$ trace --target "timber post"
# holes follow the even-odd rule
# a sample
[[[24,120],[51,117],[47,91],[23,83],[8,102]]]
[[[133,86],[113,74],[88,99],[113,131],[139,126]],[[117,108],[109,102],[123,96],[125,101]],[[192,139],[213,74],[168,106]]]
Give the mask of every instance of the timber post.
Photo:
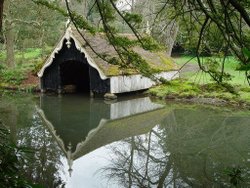
[[[61,84],[61,73],[60,64],[58,67],[58,85],[57,92],[58,94],[62,94],[63,90]]]
[[[90,97],[93,98],[94,98],[94,93],[91,89],[90,91]]]

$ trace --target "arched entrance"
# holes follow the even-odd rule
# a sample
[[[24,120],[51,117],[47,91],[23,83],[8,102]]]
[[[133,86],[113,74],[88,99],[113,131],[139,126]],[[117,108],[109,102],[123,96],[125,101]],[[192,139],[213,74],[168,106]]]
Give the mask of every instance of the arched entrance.
[[[75,42],[71,37],[70,41],[71,45],[67,47],[67,41],[65,38],[62,42],[62,47],[53,53],[48,62],[46,63],[47,65],[42,68],[41,77],[41,88],[42,92],[51,91],[60,93],[64,92],[65,93],[80,92],[88,94],[97,93],[106,93],[110,91],[110,80],[108,79],[103,80],[100,76],[98,70],[90,65],[84,53],[80,51],[76,47]],[[69,89],[64,89],[68,87]]]
[[[68,60],[69,61],[61,62],[59,70],[60,70],[61,86],[64,91],[67,92],[67,87],[75,88],[76,93],[77,92],[81,92],[88,93],[90,92],[90,74],[89,67],[88,63],[85,63],[80,61]]]

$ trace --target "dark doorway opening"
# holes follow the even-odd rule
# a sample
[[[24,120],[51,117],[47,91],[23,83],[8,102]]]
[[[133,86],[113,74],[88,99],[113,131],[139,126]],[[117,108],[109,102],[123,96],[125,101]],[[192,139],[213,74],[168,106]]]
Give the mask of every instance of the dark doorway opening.
[[[74,87],[75,92],[80,92],[89,93],[90,89],[90,83],[89,66],[87,63],[76,61],[68,61],[61,63],[60,68],[61,85],[64,90],[66,90],[66,87]]]

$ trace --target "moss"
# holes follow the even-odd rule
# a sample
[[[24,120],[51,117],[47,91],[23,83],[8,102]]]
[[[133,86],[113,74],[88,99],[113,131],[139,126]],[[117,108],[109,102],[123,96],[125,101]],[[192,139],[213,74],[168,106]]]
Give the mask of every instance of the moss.
[[[142,47],[146,50],[148,50],[152,52],[162,51],[164,48],[164,46],[160,45],[157,41],[150,36],[146,36],[142,38],[141,39],[142,43],[143,43]]]
[[[239,91],[239,98],[243,100],[244,101],[250,102],[250,92],[245,92],[241,91],[240,93]]]
[[[108,74],[109,72],[109,76],[111,76],[119,74],[119,66],[110,66],[109,70]]]
[[[150,89],[149,92],[151,94],[155,96],[162,97],[176,96],[181,97],[185,97],[196,96],[200,93],[200,89],[195,85],[193,85],[188,82],[178,80],[174,80],[170,82],[169,82],[166,84],[155,87]]]
[[[157,55],[157,56],[154,58],[159,57],[160,61],[157,63],[153,61],[156,59],[146,59],[146,61],[151,68],[156,70],[154,71],[156,72],[169,71],[173,70],[177,70],[178,68],[177,64],[175,64],[175,63],[171,57],[167,57],[164,53],[165,52],[152,52]]]
[[[110,65],[108,69],[108,71],[101,67],[102,71],[106,73],[107,76],[111,76],[126,75],[132,75],[138,73],[136,70],[129,68],[123,68],[118,65]]]
[[[250,92],[250,87],[240,87],[240,91],[245,92]]]
[[[170,70],[173,69],[177,69],[177,65],[174,63],[173,59],[169,57],[168,59],[165,55],[162,54],[162,51],[161,53],[157,53],[158,56],[160,57],[162,64],[166,66],[166,69]]]
[[[222,86],[215,84],[211,84],[201,85],[190,82],[183,80],[177,80],[179,79],[168,82],[167,84],[161,85],[152,88],[147,92],[150,94],[157,97],[162,98],[183,98],[187,99],[194,98],[209,98],[223,100],[230,104],[238,105],[242,104],[246,105],[250,105],[250,98],[249,91],[247,88],[246,91],[243,89],[237,93],[232,93]]]

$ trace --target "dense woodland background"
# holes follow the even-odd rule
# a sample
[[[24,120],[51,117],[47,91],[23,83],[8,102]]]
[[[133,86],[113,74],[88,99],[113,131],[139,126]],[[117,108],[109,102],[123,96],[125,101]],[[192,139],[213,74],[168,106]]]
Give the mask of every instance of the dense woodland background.
[[[236,71],[242,71],[245,75],[243,79],[249,83],[250,32],[249,29],[250,24],[249,11],[250,3],[246,0],[238,2],[234,0],[220,1],[209,0],[203,1],[199,0],[195,1],[155,0],[151,1],[147,0],[97,0],[93,1],[87,0],[72,0],[69,2],[65,0],[56,0],[52,1],[46,0],[6,0],[1,2],[3,8],[2,21],[1,53],[0,55],[1,67],[6,70],[2,74],[2,82],[16,82],[12,75],[16,75],[17,83],[24,79],[23,71],[19,71],[18,67],[27,71],[31,71],[35,74],[39,69],[49,53],[60,37],[65,30],[67,19],[71,19],[71,24],[80,29],[84,29],[94,34],[96,32],[105,32],[108,39],[115,48],[119,55],[119,59],[115,61],[109,59],[105,59],[122,67],[129,66],[139,70],[143,74],[150,77],[150,71],[140,57],[131,50],[132,43],[127,39],[119,37],[117,33],[133,33],[137,38],[138,42],[147,50],[156,50],[164,48],[167,54],[173,56],[188,55],[196,58],[196,61],[201,71],[208,74],[217,84],[221,84],[232,79],[233,76],[225,70],[227,57],[234,57],[238,65],[232,67]],[[202,57],[216,57],[214,58],[204,58]]]

